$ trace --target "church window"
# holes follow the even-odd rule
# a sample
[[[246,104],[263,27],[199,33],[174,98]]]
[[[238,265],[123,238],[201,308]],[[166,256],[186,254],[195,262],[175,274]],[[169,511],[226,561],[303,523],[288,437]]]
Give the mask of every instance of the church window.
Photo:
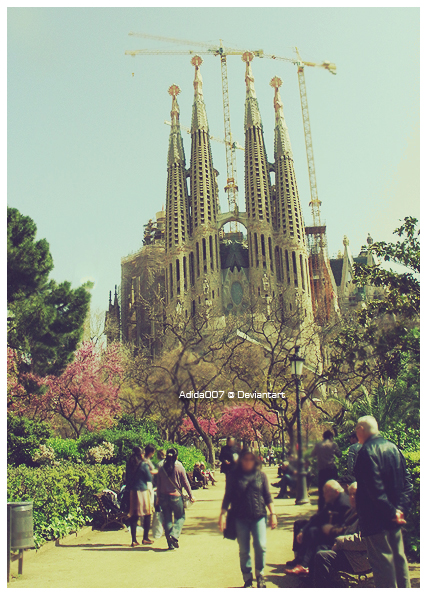
[[[256,267],[259,267],[258,249],[257,233],[254,233],[254,241],[255,253]]]
[[[200,276],[200,257],[199,244],[200,243],[196,242],[196,264],[197,278],[201,277]]]
[[[180,293],[180,266],[179,259],[176,259],[176,281],[177,295],[181,294]]]
[[[188,290],[187,289],[187,259],[184,255],[183,260],[183,267],[184,285],[184,291]]]
[[[209,250],[210,266],[211,270],[214,270],[214,265],[213,248],[213,244],[212,237],[210,234],[209,239]]]
[[[305,292],[305,276],[303,264],[303,258],[301,253],[300,256],[300,268],[301,272],[302,288]]]
[[[195,279],[194,262],[194,252],[191,252],[189,255],[189,269],[190,285],[193,286],[194,286]]]
[[[298,276],[296,258],[296,254],[294,250],[292,253],[292,261],[294,276],[294,283],[295,287],[298,287]]]
[[[274,272],[273,260],[272,251],[272,244],[271,237],[269,237],[268,240],[269,255],[271,271]]]

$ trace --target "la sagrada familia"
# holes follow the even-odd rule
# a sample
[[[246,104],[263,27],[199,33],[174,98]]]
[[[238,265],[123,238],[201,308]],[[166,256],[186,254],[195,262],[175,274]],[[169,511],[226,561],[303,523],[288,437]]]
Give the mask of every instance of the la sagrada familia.
[[[268,162],[261,117],[251,65],[253,54],[246,52],[242,57],[246,66],[245,74],[246,92],[244,125],[245,133],[245,211],[220,212],[216,172],[213,164],[207,115],[204,99],[200,57],[194,56],[191,62],[195,68],[191,132],[191,148],[190,163],[187,169],[179,118],[178,96],[181,90],[174,84],[168,90],[172,98],[171,127],[167,157],[166,209],[157,213],[155,222],[150,221],[146,229],[144,244],[138,252],[122,259],[121,296],[117,292],[106,314],[105,333],[109,341],[121,340],[137,347],[143,345],[155,350],[160,330],[153,313],[163,302],[165,316],[193,317],[202,311],[213,320],[225,320],[229,315],[242,316],[255,301],[260,314],[268,317],[273,301],[285,313],[300,312],[305,324],[314,324],[313,276],[309,262],[306,233],[298,192],[291,145],[280,93],[281,80],[275,76],[271,82],[275,115],[274,144],[274,163]],[[339,311],[338,300],[353,291],[347,251],[342,266],[334,266],[329,281],[336,304],[335,313]],[[224,226],[234,220],[246,229],[246,233],[224,233]],[[273,171],[275,182],[272,186],[270,175]]]

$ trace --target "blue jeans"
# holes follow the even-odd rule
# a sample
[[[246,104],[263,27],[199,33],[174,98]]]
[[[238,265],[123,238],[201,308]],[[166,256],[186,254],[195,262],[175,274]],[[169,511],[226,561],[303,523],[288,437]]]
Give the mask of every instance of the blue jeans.
[[[164,527],[166,539],[169,541],[170,535],[176,539],[179,539],[185,519],[185,511],[182,497],[165,494],[159,494],[159,502],[161,510],[163,514]],[[172,520],[173,516],[175,520]]]
[[[239,545],[240,566],[244,582],[252,577],[252,564],[250,552],[250,536],[252,533],[255,556],[255,569],[256,577],[263,574],[266,557],[266,533],[267,521],[266,517],[262,517],[256,520],[248,519],[236,519],[237,540]]]

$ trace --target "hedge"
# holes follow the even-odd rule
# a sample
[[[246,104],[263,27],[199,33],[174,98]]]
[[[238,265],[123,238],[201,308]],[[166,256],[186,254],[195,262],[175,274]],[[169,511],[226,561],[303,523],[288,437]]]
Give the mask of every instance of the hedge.
[[[40,547],[45,541],[61,537],[93,521],[98,511],[98,505],[93,496],[106,488],[119,491],[124,467],[113,465],[85,465],[69,463],[51,467],[30,468],[23,465],[16,467],[8,466],[8,478],[7,497],[8,501],[21,501],[32,500],[34,511],[34,534],[36,547]]]
[[[407,518],[407,523],[404,527],[404,535],[407,553],[417,561],[420,561],[420,451],[404,453],[408,470],[411,476],[413,487],[412,506]]]

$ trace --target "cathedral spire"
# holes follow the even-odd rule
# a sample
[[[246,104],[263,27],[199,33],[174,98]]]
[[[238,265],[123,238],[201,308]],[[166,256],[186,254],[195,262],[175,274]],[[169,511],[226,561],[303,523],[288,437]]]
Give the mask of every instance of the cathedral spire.
[[[292,149],[289,134],[284,115],[283,107],[283,103],[281,98],[279,89],[282,85],[282,80],[276,76],[270,81],[270,85],[275,89],[274,101],[275,117],[275,155],[276,157],[283,155],[293,158]]]
[[[246,84],[245,117],[245,184],[246,208],[249,219],[261,220],[268,224],[271,224],[270,185],[269,168],[267,160],[261,117],[255,91],[253,75],[251,65],[254,55],[247,51],[242,55],[242,59],[246,64],[245,80]]]
[[[291,240],[294,245],[300,245],[305,251],[305,233],[294,167],[292,150],[289,135],[284,116],[283,105],[279,90],[282,85],[282,80],[276,76],[269,82],[274,89],[275,127],[275,161],[276,209],[276,224],[278,229]]]
[[[198,130],[203,130],[208,132],[208,124],[203,94],[203,79],[200,71],[200,67],[203,62],[202,58],[199,56],[194,56],[191,61],[191,63],[195,68],[195,75],[193,84],[194,88],[194,99],[192,117],[191,132]]]
[[[171,121],[172,124],[169,138],[168,161],[168,174],[166,204],[166,218],[167,222],[166,233],[166,251],[173,250],[176,246],[181,245],[188,239],[189,227],[188,193],[186,180],[185,161],[185,157],[182,138],[179,121],[179,108],[177,100],[177,96],[180,92],[178,85],[172,84],[168,91],[172,98]]]
[[[168,91],[172,97],[171,120],[171,129],[169,139],[168,166],[174,163],[179,163],[177,162],[185,163],[184,151],[182,137],[180,129],[179,116],[180,111],[176,96],[181,92],[177,84],[172,84]]]
[[[245,129],[256,126],[262,128],[262,122],[255,90],[254,81],[254,77],[252,72],[251,63],[254,57],[253,53],[247,51],[242,55],[242,59],[246,64],[246,71],[245,75],[246,89],[245,116]]]
[[[195,67],[194,88],[194,97],[191,130],[190,194],[191,198],[192,228],[192,234],[199,227],[206,224],[213,225],[216,219],[217,209],[217,189],[211,151],[208,123],[202,88],[202,79],[200,68],[203,61],[201,57],[196,55],[191,60],[191,64]]]

